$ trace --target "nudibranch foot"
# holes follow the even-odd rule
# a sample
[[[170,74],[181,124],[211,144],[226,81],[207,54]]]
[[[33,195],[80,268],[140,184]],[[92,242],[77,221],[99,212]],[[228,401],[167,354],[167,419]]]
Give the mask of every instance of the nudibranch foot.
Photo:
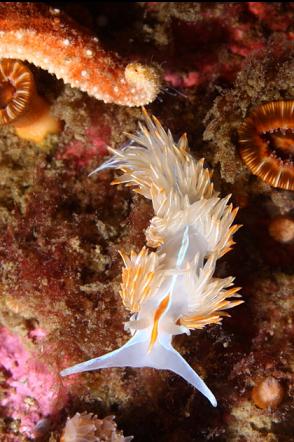
[[[215,407],[218,405],[215,397],[205,383],[179,353],[173,348],[168,339],[164,342],[157,341],[153,346],[151,351],[148,351],[148,338],[145,332],[138,332],[122,347],[99,357],[91,359],[85,362],[77,364],[60,372],[61,376],[65,376],[73,374],[105,368],[124,367],[147,367],[172,371],[180,376],[202,393],[211,403]]]

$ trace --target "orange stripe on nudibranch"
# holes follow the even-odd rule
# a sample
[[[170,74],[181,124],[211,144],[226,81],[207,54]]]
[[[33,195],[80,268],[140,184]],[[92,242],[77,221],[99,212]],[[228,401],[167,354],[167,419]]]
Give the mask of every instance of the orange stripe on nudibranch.
[[[290,190],[294,190],[294,100],[281,100],[264,104],[257,107],[253,111],[240,126],[239,131],[240,154],[243,160],[253,173],[272,186]]]
[[[157,339],[158,335],[158,328],[159,320],[162,315],[165,311],[168,305],[170,297],[168,294],[161,302],[155,312],[153,322],[153,327],[152,329],[150,341],[148,349],[149,353],[151,351]]]

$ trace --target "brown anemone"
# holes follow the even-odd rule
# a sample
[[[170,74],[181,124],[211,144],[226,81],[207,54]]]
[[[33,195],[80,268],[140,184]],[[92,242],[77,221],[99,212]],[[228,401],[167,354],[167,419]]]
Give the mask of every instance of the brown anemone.
[[[39,96],[36,90],[35,83],[33,75],[27,66],[19,60],[7,59],[0,59],[0,124],[5,125],[10,124],[14,126],[19,137],[39,143],[43,142],[47,134],[52,133],[58,133],[61,128],[61,122],[50,114],[50,106],[43,98]]]
[[[272,186],[290,190],[294,190],[294,100],[281,100],[266,103],[255,108],[240,126],[239,131],[240,154],[243,160],[253,173]]]

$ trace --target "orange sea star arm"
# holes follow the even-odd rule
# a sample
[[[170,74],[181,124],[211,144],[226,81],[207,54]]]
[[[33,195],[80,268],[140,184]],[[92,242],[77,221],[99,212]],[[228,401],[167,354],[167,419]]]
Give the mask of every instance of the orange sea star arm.
[[[138,63],[126,63],[115,54],[105,51],[96,37],[92,35],[59,10],[44,3],[36,3],[0,2],[0,58],[9,58],[25,60],[49,72],[65,82],[86,92],[90,95],[107,103],[114,103],[129,106],[139,106],[154,101],[159,91],[160,83],[157,71],[152,67]]]

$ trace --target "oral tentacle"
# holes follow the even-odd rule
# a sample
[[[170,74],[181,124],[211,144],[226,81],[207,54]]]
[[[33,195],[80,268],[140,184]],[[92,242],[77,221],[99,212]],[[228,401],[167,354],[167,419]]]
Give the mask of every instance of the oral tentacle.
[[[203,394],[209,400],[214,407],[217,403],[215,397],[205,383],[179,353],[173,348],[168,339],[162,344],[158,339],[150,351],[148,351],[148,341],[146,332],[142,333],[138,332],[122,347],[104,355],[73,366],[62,371],[60,376],[65,376],[73,374],[105,368],[130,367],[147,367],[166,370],[170,370],[184,379]]]

